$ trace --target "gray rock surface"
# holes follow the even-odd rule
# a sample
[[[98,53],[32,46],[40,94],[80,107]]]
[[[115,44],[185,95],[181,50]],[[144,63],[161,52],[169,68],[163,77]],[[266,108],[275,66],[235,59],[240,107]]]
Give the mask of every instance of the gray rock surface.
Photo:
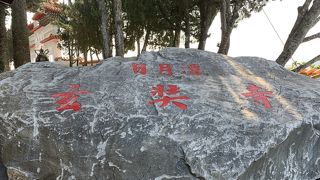
[[[156,52],[145,53],[136,61],[127,61],[120,58],[112,58],[94,67],[67,68],[53,63],[45,62],[25,65],[12,72],[0,74],[0,136],[1,158],[11,177],[20,177],[12,179],[74,180],[103,180],[107,179],[126,180],[209,179],[244,179],[302,179],[306,180],[320,178],[320,83],[307,77],[292,73],[279,66],[275,62],[253,57],[244,57],[232,58],[204,51],[171,48]],[[187,105],[187,109],[183,110],[172,103],[160,108],[161,103],[152,104],[148,103],[158,97],[151,94],[152,87],[158,85],[177,85],[180,89],[179,96],[186,96],[190,99],[178,101]],[[60,112],[55,109],[59,106],[52,94],[68,91],[70,84],[79,84],[89,94],[81,94],[77,101],[82,104],[79,111],[68,110]],[[260,91],[270,91],[274,93],[268,99],[272,107],[267,109],[261,101],[256,103],[250,98],[242,95],[249,92],[247,88],[253,84],[260,87]],[[147,75],[135,74],[132,69],[132,63],[147,64]],[[158,64],[172,64],[173,77],[159,73]],[[190,74],[187,68],[189,64],[199,64],[202,74],[199,76]]]

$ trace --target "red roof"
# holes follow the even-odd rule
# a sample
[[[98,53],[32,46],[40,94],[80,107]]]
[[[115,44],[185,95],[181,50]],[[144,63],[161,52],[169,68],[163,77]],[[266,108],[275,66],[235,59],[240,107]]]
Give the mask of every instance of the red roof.
[[[44,14],[46,13],[39,11],[41,12],[36,12],[32,18],[32,20],[39,20],[46,15]]]
[[[62,11],[57,3],[43,3],[43,8],[44,8],[46,12],[56,13],[60,13]]]
[[[320,78],[320,69],[311,68],[309,69],[304,69],[299,72],[301,74],[306,75],[313,78]]]
[[[42,6],[44,10],[44,12],[40,11],[35,13],[32,19],[36,21],[37,19],[37,21],[41,19],[48,13],[59,13],[63,10],[59,7],[59,3],[58,5],[57,1],[53,0],[53,1],[48,3],[48,2],[42,4]]]
[[[41,43],[42,43],[42,44],[54,39],[60,39],[60,37],[61,36],[57,35],[50,34],[49,37],[46,38],[39,42]]]

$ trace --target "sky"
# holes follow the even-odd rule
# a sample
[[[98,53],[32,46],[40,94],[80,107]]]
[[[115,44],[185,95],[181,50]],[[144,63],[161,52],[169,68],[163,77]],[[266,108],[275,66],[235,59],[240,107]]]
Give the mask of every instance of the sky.
[[[283,44],[286,40],[295,22],[297,15],[297,8],[304,3],[305,0],[276,0],[268,3],[264,10],[258,13],[253,13],[251,17],[243,20],[239,24],[237,28],[233,30],[231,37],[231,44],[229,52],[229,55],[234,57],[239,56],[253,56],[262,57],[271,60],[275,60],[280,54],[283,49]],[[320,39],[301,44],[292,59],[296,61],[308,61],[320,54]],[[217,44],[219,43],[221,37],[220,22],[220,15],[218,14],[211,26],[209,30],[210,36],[207,41],[206,48],[207,51],[217,52],[218,50]],[[311,29],[308,35],[311,35],[320,32],[320,22],[312,29]],[[265,12],[281,37],[282,42],[278,37],[264,13]],[[136,56],[136,52],[128,52],[125,56]],[[191,48],[197,48],[197,44],[191,44]],[[28,19],[31,21],[32,14],[28,13]]]

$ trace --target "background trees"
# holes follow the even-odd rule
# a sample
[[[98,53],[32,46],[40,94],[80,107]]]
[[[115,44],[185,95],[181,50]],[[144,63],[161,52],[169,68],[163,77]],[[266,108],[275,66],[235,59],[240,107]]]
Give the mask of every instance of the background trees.
[[[198,43],[198,49],[205,50],[206,41],[209,36],[208,31],[214,19],[225,1],[215,0],[183,0],[179,1],[171,0],[79,0],[75,1],[68,1],[68,4],[61,5],[64,11],[55,22],[60,28],[60,34],[63,40],[60,48],[64,48],[68,51],[71,67],[82,53],[86,63],[88,55],[98,54],[102,52],[104,58],[111,57],[113,47],[115,47],[116,55],[123,56],[128,50],[136,50],[138,55],[149,48],[154,49],[165,47],[180,47],[182,40],[184,40],[184,47],[189,48],[191,43]],[[23,10],[36,11],[44,0],[33,0],[26,2],[26,0],[16,0],[11,8],[15,9],[13,15],[13,33],[14,49],[18,49],[18,47],[26,47],[26,28],[18,27],[26,24],[24,16],[18,19],[20,23],[16,22],[17,12],[21,14],[26,14]],[[242,14],[250,14],[247,6],[254,10],[256,7],[244,0],[240,2],[233,1],[228,4],[225,12],[228,16],[225,20],[227,29],[222,28],[223,36],[221,43],[221,49],[226,49],[220,53],[226,53],[230,43],[229,38],[232,30],[240,19],[244,17]],[[14,52],[14,57],[17,67],[27,62],[24,57],[29,57],[25,48],[19,48],[19,50]],[[22,38],[16,38],[19,34]],[[242,9],[242,13],[237,12]],[[21,34],[16,32],[21,30]],[[254,3],[259,5],[262,7],[259,3]]]
[[[87,57],[99,59],[99,54],[102,53],[104,58],[112,57],[113,48],[118,56],[122,56],[131,49],[137,51],[137,55],[148,49],[157,49],[165,47],[180,47],[184,44],[184,48],[190,48],[190,43],[198,43],[198,49],[204,50],[209,36],[208,31],[213,21],[220,11],[221,17],[221,38],[218,52],[224,54],[228,54],[231,42],[230,38],[233,30],[239,24],[242,19],[250,17],[252,12],[259,11],[265,6],[268,1],[262,0],[180,0],[80,0],[74,1],[68,0],[68,4],[61,5],[63,11],[56,20],[55,22],[60,28],[60,34],[63,40],[60,46],[68,51],[71,67],[74,63],[78,64],[79,56],[82,54],[85,60],[85,66],[89,62]],[[306,38],[306,35],[313,26],[320,21],[320,0],[305,0],[305,2],[298,10],[299,14],[282,52],[276,61],[280,64],[284,66],[292,56],[301,43],[304,43],[320,37],[320,32]],[[30,61],[29,58],[28,32],[26,26],[26,10],[31,11],[37,11],[41,7],[41,3],[48,0],[15,0],[12,6],[12,25],[13,57],[16,67]],[[1,62],[8,66],[8,51],[6,47],[6,38],[8,34],[5,30],[4,26],[5,22],[5,5],[0,5],[0,37],[1,41],[0,48],[0,53]],[[298,71],[320,60],[320,56],[317,56],[300,67],[293,70]]]
[[[63,10],[63,13],[61,13],[55,23],[59,26],[60,30],[59,33],[63,41],[60,45],[68,52],[71,67],[74,63],[78,63],[80,53],[84,54],[85,65],[87,65],[88,59],[87,61],[88,54],[91,58],[95,53],[96,57],[102,51],[103,43],[102,45],[103,40],[102,35],[100,31],[101,18],[99,14],[99,10],[97,2],[93,0],[79,0],[72,4],[64,5],[62,6]]]

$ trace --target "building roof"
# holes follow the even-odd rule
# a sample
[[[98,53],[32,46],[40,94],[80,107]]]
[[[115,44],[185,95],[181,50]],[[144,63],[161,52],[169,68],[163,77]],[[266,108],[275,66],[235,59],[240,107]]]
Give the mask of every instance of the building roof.
[[[320,69],[312,68],[306,68],[308,69],[304,69],[299,72],[301,74],[308,76],[312,78],[320,78]]]
[[[33,14],[32,20],[36,21],[39,20],[45,16],[45,13],[41,11],[36,12],[34,15]]]
[[[43,7],[46,13],[60,13],[62,10],[59,5],[58,3],[43,3]]]
[[[32,23],[28,25],[28,29],[33,33],[39,29],[43,26],[45,26],[51,22],[53,22],[52,21],[56,15],[63,11],[62,10],[60,7],[59,3],[58,5],[58,0],[52,0],[49,2],[42,3],[40,10],[33,15],[32,20],[40,22],[38,26],[36,26]]]
[[[54,39],[60,39],[60,37],[61,36],[57,35],[50,34],[49,37],[46,38],[39,42],[41,43],[42,43],[42,44]]]

